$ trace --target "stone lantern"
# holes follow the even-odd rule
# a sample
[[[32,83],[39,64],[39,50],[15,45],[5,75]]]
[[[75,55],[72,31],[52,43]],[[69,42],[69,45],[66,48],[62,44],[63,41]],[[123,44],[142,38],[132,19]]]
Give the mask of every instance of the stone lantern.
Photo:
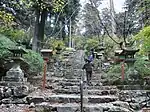
[[[13,67],[7,72],[5,77],[2,79],[5,81],[21,82],[25,81],[24,74],[20,67],[20,65],[24,65],[24,66],[29,64],[25,63],[25,62],[22,57],[24,53],[25,55],[27,52],[23,49],[20,47],[14,49],[10,49],[8,50],[14,54],[12,55],[14,56],[10,57],[13,61]]]
[[[138,50],[128,49],[123,49],[122,55],[123,53],[125,57],[125,63],[127,63],[128,67],[132,67],[134,64],[136,60],[135,57],[134,57],[136,52],[139,52],[139,48]]]
[[[138,74],[136,70],[134,68],[134,64],[136,60],[135,57],[134,58],[136,52],[139,52],[139,49],[136,50],[136,49],[125,48],[121,50],[116,50],[115,52],[115,56],[117,56],[117,60],[116,61],[117,63],[120,62],[118,63],[122,62],[122,68],[124,71],[124,63],[126,63],[127,64],[129,69],[127,73],[128,75],[127,74],[126,79],[129,79],[129,77],[132,78],[130,77],[135,78],[137,78],[137,74]],[[122,73],[123,75],[125,74],[123,73]],[[123,70],[122,72],[124,72]]]
[[[97,53],[96,56],[97,59],[102,59],[103,55],[102,53]]]
[[[138,73],[135,69],[134,66],[135,61],[136,61],[135,57],[134,57],[136,52],[139,52],[139,48],[138,50],[132,49],[123,49],[123,52],[122,52],[125,56],[125,63],[127,63],[129,70],[128,68],[127,74],[127,78],[133,80],[138,80],[140,77]]]
[[[116,57],[115,62],[118,63],[123,62],[125,60],[125,56],[122,52],[124,51],[122,50],[115,50],[115,55]]]
[[[59,43],[58,46],[56,48],[57,52],[56,50],[56,54],[61,54],[61,51],[62,49]]]
[[[94,54],[96,54],[95,58],[96,56],[96,60],[95,61],[97,62],[95,62],[97,66],[96,65],[96,70],[98,70],[100,72],[102,69],[102,64],[104,60],[104,52],[105,48],[100,44],[100,45],[94,48],[95,50]]]
[[[26,68],[29,68],[28,63],[27,63],[23,60],[22,56],[27,53],[23,48],[19,47],[16,48],[9,49],[9,51],[13,53],[12,57],[9,58],[12,60],[13,67],[6,73],[6,76],[4,76],[2,82],[1,80],[0,85],[4,86],[4,89],[6,86],[7,90],[8,91],[3,91],[3,94],[8,94],[7,98],[8,97],[12,97],[13,96],[15,98],[22,98],[28,95],[30,90],[31,92],[33,89],[29,82],[27,82],[27,78],[24,77],[24,75],[23,71],[22,71],[20,66],[22,66]],[[14,99],[10,99],[11,102]]]
[[[47,65],[50,61],[51,62],[50,59],[52,59],[53,51],[54,50],[48,49],[43,49],[42,48],[41,53],[45,62],[44,63],[44,68],[43,79],[43,83],[42,88],[44,91],[46,84],[46,79]],[[51,65],[53,64],[49,64]]]
[[[51,49],[42,49],[41,52],[42,55],[44,60],[48,62],[47,63],[48,67],[47,66],[48,70],[52,71],[53,69],[53,67],[54,61],[52,57],[53,55],[53,50]]]
[[[48,60],[47,61],[51,59],[53,54],[53,50],[49,49],[42,49],[41,52],[42,55],[44,60]]]
[[[97,59],[101,59],[102,60],[105,48],[102,46],[100,45],[95,48],[96,56]]]

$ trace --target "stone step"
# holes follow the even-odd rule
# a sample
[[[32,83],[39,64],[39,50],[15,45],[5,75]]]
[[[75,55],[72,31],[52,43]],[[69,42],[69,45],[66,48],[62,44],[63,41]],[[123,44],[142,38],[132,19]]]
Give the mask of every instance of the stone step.
[[[54,76],[56,77],[53,76],[51,77],[47,77],[46,80],[47,78],[47,82],[60,82],[58,81],[67,82],[77,82],[75,83],[79,82],[78,83],[81,81],[81,77],[77,78],[71,78],[67,79],[67,78],[58,77]],[[104,79],[92,78],[91,82],[97,82],[95,83],[102,82],[106,82],[106,79]]]
[[[91,95],[117,95],[118,91],[118,89],[106,90],[102,90],[96,89],[94,90],[88,90],[88,94]]]
[[[45,102],[44,103],[38,104],[37,103],[36,108],[37,112],[41,112],[42,111],[46,108],[49,110],[47,111],[56,112],[81,112],[80,105],[80,103],[70,103],[62,104],[64,103],[56,104],[52,104]],[[103,108],[100,106],[89,105],[85,104],[83,108],[84,112],[103,112]]]
[[[55,87],[60,86],[64,86],[62,87],[66,86],[64,87],[69,86],[80,86],[80,83],[78,82],[59,82],[55,83],[48,83],[49,86],[51,84],[57,86]],[[92,82],[90,86],[96,86],[94,87],[101,86],[102,86],[102,83],[101,82],[97,83],[96,82]]]
[[[47,81],[47,85],[54,85],[55,87],[60,86],[80,86],[80,81],[73,81],[67,80],[69,81],[65,80],[67,81],[62,80],[64,81],[60,80],[56,80],[54,81],[50,81],[52,82]],[[95,86],[96,87],[104,85],[102,84],[104,83],[105,85],[105,83],[98,80],[93,81],[95,80],[91,80],[91,86]],[[85,81],[85,83],[86,83],[86,82]],[[106,84],[106,86],[107,86],[107,85]]]
[[[118,88],[115,86],[85,86],[82,88],[86,88],[88,90],[98,89],[99,90],[113,90]],[[80,90],[80,86],[75,86],[77,85],[73,86],[63,86],[59,85],[61,86],[56,86],[52,88],[59,90],[57,89],[62,89],[75,90]]]
[[[87,104],[83,104],[83,112],[130,112],[131,108],[130,110],[128,110],[129,108],[126,103],[122,103],[121,105],[121,102],[114,102],[114,104],[110,103],[112,104],[108,103],[104,103],[94,104],[89,103]],[[36,110],[35,108],[36,112],[43,112],[44,109],[48,110],[46,111],[55,112],[81,112],[81,108],[80,105],[82,104],[78,103],[58,103],[60,104],[56,103],[53,104],[48,102],[42,102],[44,103],[36,104],[35,106]],[[120,103],[117,107],[117,105],[114,105],[117,104]]]
[[[30,104],[32,102],[36,104],[43,102],[59,103],[80,103],[80,95],[70,94],[51,94],[53,95],[45,96],[39,96],[35,95],[33,96],[29,96],[27,97]],[[106,95],[102,96],[96,95],[85,95],[83,98],[84,102],[86,100],[87,102],[92,103],[106,103],[113,102],[118,100],[118,97],[117,97],[113,95]]]
[[[53,83],[62,81],[65,82],[69,82],[67,81],[72,82],[80,82],[80,80],[78,79],[68,79],[57,77],[47,77],[47,82],[52,82]]]
[[[117,89],[118,88],[121,90],[150,90],[150,85],[117,85]]]
[[[60,81],[69,82],[67,81],[72,82],[80,82],[81,78],[81,76],[73,78],[69,78],[69,79],[55,76],[51,76],[51,74],[49,78],[49,76],[46,78],[48,82],[50,82],[57,81],[55,82]],[[96,77],[92,77],[92,81],[101,81],[99,82],[103,81],[106,81],[106,79],[100,79]],[[41,78],[42,78],[42,77],[41,76]],[[36,78],[35,77],[35,79],[36,79]]]
[[[117,89],[109,90],[101,90],[97,89],[93,89],[91,90],[87,90],[87,94],[92,95],[116,95],[118,91]],[[54,90],[53,91],[53,92],[59,94],[57,93],[62,94],[80,94],[80,90],[79,89],[75,90],[61,89],[56,89]],[[86,91],[85,89],[84,91]]]

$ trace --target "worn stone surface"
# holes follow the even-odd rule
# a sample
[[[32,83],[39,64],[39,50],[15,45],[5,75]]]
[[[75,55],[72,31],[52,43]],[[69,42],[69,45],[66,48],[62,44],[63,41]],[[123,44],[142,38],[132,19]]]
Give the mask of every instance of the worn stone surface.
[[[131,111],[125,108],[119,107],[112,107],[107,111],[110,112],[131,112]]]
[[[19,88],[22,86],[16,86],[19,84],[15,84],[15,89],[14,87],[10,93],[10,88],[7,88],[4,92],[4,88],[0,88],[0,93],[1,103],[5,103],[6,105],[3,105],[4,109],[8,110],[3,112],[10,112],[11,108],[13,110],[11,106],[6,106],[9,103],[13,103],[14,108],[20,109],[25,107],[26,108],[33,108],[38,112],[46,111],[47,112],[80,112],[80,105],[81,101],[80,96],[80,84],[81,76],[84,75],[83,77],[84,81],[83,90],[83,112],[138,112],[142,107],[145,103],[141,104],[139,103],[145,101],[146,99],[145,95],[146,96],[148,92],[144,91],[128,91],[130,90],[119,91],[117,87],[115,86],[110,85],[104,86],[103,82],[107,80],[101,78],[101,74],[93,74],[91,82],[91,85],[88,85],[84,82],[86,81],[85,74],[81,69],[83,65],[83,59],[82,55],[84,54],[83,51],[77,51],[70,61],[73,63],[69,63],[66,67],[66,65],[62,65],[66,68],[61,68],[62,70],[58,72],[64,73],[64,75],[61,75],[50,72],[47,73],[47,75],[46,80],[47,78],[46,86],[45,90],[40,90],[42,83],[42,76],[37,76],[33,77],[33,80],[29,80],[35,85],[36,90],[28,95],[26,93],[29,88],[23,87],[25,88]],[[18,98],[16,99],[12,98],[12,94],[16,97],[27,96],[24,98]],[[7,93],[8,98],[5,98],[5,94]],[[27,105],[18,106],[20,105],[18,104],[23,104],[22,103]],[[134,110],[130,108],[131,106],[135,109],[136,110]],[[11,111],[14,112],[23,112],[21,111]],[[7,85],[3,85],[3,87],[5,86]],[[69,65],[72,64],[72,66]],[[13,84],[8,84],[11,85]],[[0,108],[1,110],[1,105]]]
[[[20,85],[22,86],[15,87],[13,90],[14,93],[12,94],[16,97],[24,97],[28,95],[29,93],[29,87],[25,85]]]
[[[6,81],[9,81],[20,82],[24,81],[24,74],[22,70],[21,69],[19,64],[15,64],[6,74],[7,75],[3,78],[5,82]]]
[[[35,112],[34,109],[30,109],[29,106],[30,105],[20,104],[16,104],[18,105],[12,104],[8,104],[4,105],[6,104],[1,104],[0,107],[0,112]]]
[[[116,101],[111,103],[115,106],[122,107],[128,109],[130,109],[129,103],[128,102]]]
[[[17,85],[19,86],[8,87],[0,86],[0,96],[1,100],[7,98],[15,97],[18,98],[22,98],[28,95],[29,93],[29,87],[25,85],[20,85],[22,86]]]

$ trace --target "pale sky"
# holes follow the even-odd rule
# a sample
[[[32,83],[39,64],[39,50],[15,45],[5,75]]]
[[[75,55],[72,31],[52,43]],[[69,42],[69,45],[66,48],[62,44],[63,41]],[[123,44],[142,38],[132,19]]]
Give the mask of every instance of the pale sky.
[[[124,5],[125,0],[114,0],[115,11],[118,12],[124,11],[122,9],[122,8]],[[109,4],[109,0],[103,0],[103,1],[100,7],[103,8],[107,7],[108,9],[110,5]],[[89,1],[87,0],[80,0],[81,4],[84,4]]]

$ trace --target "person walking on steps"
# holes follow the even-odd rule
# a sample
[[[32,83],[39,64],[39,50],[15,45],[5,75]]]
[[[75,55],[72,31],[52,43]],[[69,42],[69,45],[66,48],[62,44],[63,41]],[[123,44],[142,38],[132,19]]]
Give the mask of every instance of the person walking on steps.
[[[86,71],[87,84],[90,85],[91,84],[90,81],[92,77],[92,73],[94,65],[92,64],[90,60],[86,59],[86,63],[84,65],[82,69]]]

